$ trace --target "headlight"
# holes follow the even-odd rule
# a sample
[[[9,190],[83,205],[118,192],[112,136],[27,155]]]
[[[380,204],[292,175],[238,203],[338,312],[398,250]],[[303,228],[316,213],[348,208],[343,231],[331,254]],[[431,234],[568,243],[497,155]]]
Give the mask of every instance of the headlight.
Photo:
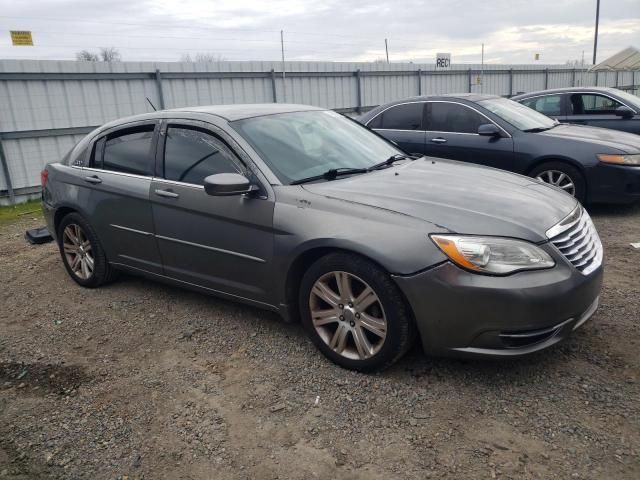
[[[597,156],[600,162],[615,164],[636,166],[640,166],[640,154],[623,155],[607,154],[598,154]]]
[[[485,237],[454,235],[430,235],[434,242],[452,262],[461,267],[475,272],[499,275],[505,275],[523,270],[533,270],[553,267],[556,263],[544,250],[531,243],[520,240],[496,237]]]

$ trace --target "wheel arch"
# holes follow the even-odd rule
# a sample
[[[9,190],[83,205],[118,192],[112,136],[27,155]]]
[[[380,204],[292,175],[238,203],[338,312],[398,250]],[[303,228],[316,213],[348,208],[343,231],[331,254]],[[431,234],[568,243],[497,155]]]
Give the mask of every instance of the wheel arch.
[[[54,217],[54,224],[56,236],[58,233],[59,225],[64,217],[71,213],[80,213],[77,209],[65,205],[57,208]]]
[[[555,154],[536,158],[527,169],[525,173],[526,175],[530,176],[531,172],[538,167],[546,163],[564,163],[573,167],[577,169],[586,180],[585,169],[584,165],[572,158],[567,156],[559,155]]]
[[[299,289],[302,278],[307,269],[316,261],[321,258],[332,253],[344,253],[362,258],[374,264],[384,272],[390,274],[387,268],[382,265],[372,257],[347,247],[339,246],[316,246],[299,253],[290,264],[285,279],[285,299],[287,307],[287,319],[292,322],[300,322],[298,299]],[[413,308],[402,290],[398,285],[398,291],[410,314],[415,325],[415,318]]]

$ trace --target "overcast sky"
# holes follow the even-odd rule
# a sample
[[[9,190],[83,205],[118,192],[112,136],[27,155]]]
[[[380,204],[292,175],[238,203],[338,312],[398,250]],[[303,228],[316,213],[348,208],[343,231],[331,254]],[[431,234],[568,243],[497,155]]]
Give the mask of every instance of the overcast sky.
[[[284,30],[286,60],[371,61],[385,57],[384,39],[389,38],[389,54],[391,62],[406,61],[433,63],[436,52],[452,52],[452,63],[480,63],[481,43],[485,43],[485,63],[534,63],[535,52],[540,54],[540,63],[564,63],[568,60],[581,60],[583,50],[588,64],[592,55],[596,0],[369,0],[151,0],[0,0],[0,58],[73,59],[79,49],[97,50],[103,46],[114,46],[120,51],[124,60],[178,60],[183,54],[205,52],[231,60],[278,60],[280,56],[280,29]],[[640,0],[601,0],[598,61],[630,45],[640,46]],[[36,47],[19,47],[11,45],[9,30],[32,30]]]

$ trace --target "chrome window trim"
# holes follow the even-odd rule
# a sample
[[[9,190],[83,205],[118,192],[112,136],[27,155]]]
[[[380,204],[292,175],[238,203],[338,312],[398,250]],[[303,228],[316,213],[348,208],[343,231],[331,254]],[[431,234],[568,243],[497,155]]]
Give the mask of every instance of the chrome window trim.
[[[507,135],[507,138],[512,138],[511,134],[510,134],[502,127],[490,118],[485,114],[477,109],[471,106],[464,103],[454,101],[442,100],[431,100],[424,103],[448,103],[460,105],[470,109],[474,111],[483,117],[488,120],[489,123],[493,124],[498,127],[501,131]],[[427,132],[438,133],[455,134],[476,135],[480,136],[478,133],[458,132],[436,131],[429,131]]]
[[[548,93],[537,95],[530,96],[522,99],[518,100],[518,103],[523,103],[521,102],[530,99],[544,97],[548,96],[563,95],[583,94],[590,95],[598,95],[606,97],[619,103],[626,107],[631,109],[635,112],[638,113],[635,108],[630,107],[625,103],[619,99],[613,97],[605,93],[593,91],[566,91],[568,92],[554,93]],[[565,116],[582,115],[588,115],[586,114],[573,114]]]
[[[113,171],[104,169],[99,169],[91,167],[77,166],[72,166],[72,168],[77,168],[81,170],[86,171],[111,174],[135,178],[151,180],[154,178],[150,175],[146,175],[132,174],[124,172]]]
[[[162,177],[154,177],[151,179],[155,182],[168,184],[188,187],[200,189],[204,189],[204,187],[205,186],[196,184],[171,180],[166,179]]]
[[[471,106],[464,103],[446,100],[422,100],[418,101],[404,102],[392,105],[379,112],[364,125],[366,126],[380,115],[391,108],[398,106],[407,104],[420,103],[424,104],[431,103],[447,103],[460,105],[470,109],[487,119],[489,123],[493,124],[506,134],[508,139],[513,137],[502,127],[482,112]],[[479,133],[457,132],[422,130],[384,129],[385,128],[371,128],[377,131],[381,130],[390,131],[415,132],[443,133],[450,134],[475,135],[479,137]]]
[[[383,110],[379,112],[373,117],[364,125],[368,127],[369,123],[370,123],[380,115],[381,115],[389,109],[403,105],[422,103],[423,105],[426,101],[419,100],[417,101],[410,101],[398,103],[392,105],[387,107]],[[414,130],[392,129],[379,129],[371,128],[374,130],[402,131],[411,132],[423,132],[426,130],[418,129]],[[422,115],[424,117],[424,111]]]

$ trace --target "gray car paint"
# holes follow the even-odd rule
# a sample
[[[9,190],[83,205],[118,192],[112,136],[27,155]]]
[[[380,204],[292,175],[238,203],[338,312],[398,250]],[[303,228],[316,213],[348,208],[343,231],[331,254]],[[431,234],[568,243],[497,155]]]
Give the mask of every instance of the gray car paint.
[[[97,229],[110,261],[125,270],[278,311],[286,318],[296,317],[292,311],[297,285],[291,283],[296,265],[308,254],[336,249],[355,252],[376,262],[392,275],[409,300],[426,348],[434,346],[434,325],[422,299],[412,300],[416,290],[435,287],[430,282],[449,282],[448,300],[461,282],[467,287],[499,283],[503,302],[509,297],[514,309],[522,306],[520,289],[507,288],[513,278],[525,287],[528,281],[556,284],[536,297],[542,304],[550,294],[575,295],[574,305],[594,302],[593,292],[599,290],[602,268],[585,278],[549,246],[545,244],[561,267],[542,272],[524,272],[498,279],[470,273],[453,266],[427,236],[435,232],[455,232],[523,238],[540,244],[546,242],[545,231],[570,213],[577,204],[572,197],[527,178],[488,168],[431,158],[401,162],[391,168],[328,182],[294,186],[282,185],[243,138],[233,129],[229,120],[277,112],[312,110],[311,106],[267,106],[211,107],[207,109],[166,111],[113,122],[91,133],[76,146],[67,160],[71,164],[49,163],[49,181],[43,192],[43,206],[48,226],[53,233],[62,214],[72,209],[83,215]],[[89,143],[110,129],[138,121],[162,121],[172,119],[206,122],[211,129],[219,132],[243,161],[260,191],[256,196],[210,197],[202,188],[148,177],[143,183],[127,175],[111,175],[82,167]],[[154,196],[155,189],[170,189],[181,196],[175,199]],[[463,346],[447,328],[446,350]],[[575,294],[571,285],[588,282],[593,288]],[[86,175],[97,175],[104,181],[97,185],[86,183]],[[538,324],[550,325],[558,315],[539,317]],[[492,322],[487,318],[474,327],[489,328]],[[486,295],[487,307],[499,297]],[[113,227],[114,222],[138,233]],[[445,279],[432,277],[445,271]]]

